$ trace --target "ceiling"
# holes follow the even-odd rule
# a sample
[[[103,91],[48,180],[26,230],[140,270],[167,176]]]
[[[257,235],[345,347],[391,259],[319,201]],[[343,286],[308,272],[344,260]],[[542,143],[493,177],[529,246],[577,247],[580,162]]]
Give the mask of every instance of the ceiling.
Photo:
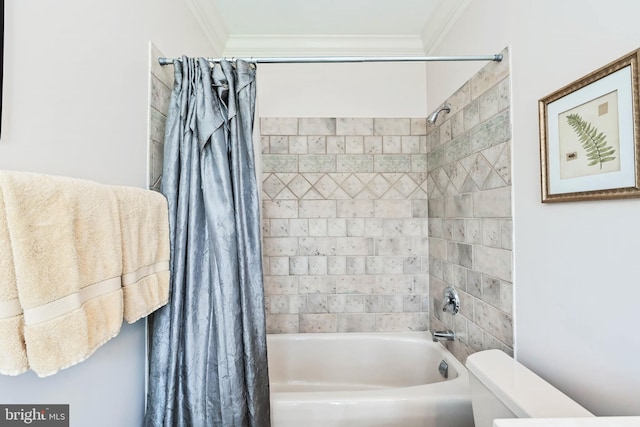
[[[234,35],[405,35],[421,35],[429,17],[433,14],[439,4],[447,0],[267,0],[213,0],[222,15],[230,33]]]
[[[186,0],[213,45],[226,56],[302,54],[401,55],[421,55],[430,53],[455,21],[472,0],[238,0]]]

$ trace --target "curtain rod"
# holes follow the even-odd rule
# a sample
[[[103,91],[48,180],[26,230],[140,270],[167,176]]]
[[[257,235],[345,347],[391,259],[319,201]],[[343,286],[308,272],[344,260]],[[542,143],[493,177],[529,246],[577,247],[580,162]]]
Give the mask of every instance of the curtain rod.
[[[206,58],[207,61],[215,63],[225,60],[232,62],[239,59],[252,63],[327,63],[344,63],[367,62],[433,62],[456,61],[491,61],[500,62],[503,58],[503,54],[497,54],[493,55],[457,56],[410,57],[296,57],[279,57],[223,58]],[[181,60],[178,58],[171,59],[162,57],[157,60],[160,65],[168,65]]]

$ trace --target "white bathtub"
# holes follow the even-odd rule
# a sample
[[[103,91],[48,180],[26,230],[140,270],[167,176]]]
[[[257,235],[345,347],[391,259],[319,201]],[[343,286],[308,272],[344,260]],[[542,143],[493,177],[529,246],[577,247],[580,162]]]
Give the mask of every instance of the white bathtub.
[[[332,427],[337,426],[360,427],[473,427],[473,421],[466,369],[441,344],[432,342],[429,332],[406,333],[336,333],[267,335],[271,397],[271,411],[272,427]],[[437,370],[442,359],[449,365],[449,378],[445,379]]]

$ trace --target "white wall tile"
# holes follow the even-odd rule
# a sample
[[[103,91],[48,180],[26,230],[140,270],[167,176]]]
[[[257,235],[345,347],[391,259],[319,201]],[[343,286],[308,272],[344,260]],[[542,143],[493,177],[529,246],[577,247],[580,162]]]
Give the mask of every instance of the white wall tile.
[[[298,131],[298,120],[295,118],[261,118],[260,123],[260,131],[262,135],[297,135]]]
[[[346,256],[331,256],[327,258],[327,266],[328,274],[333,275],[346,275]]]
[[[309,275],[308,257],[300,256],[296,256],[288,258],[289,262],[289,268],[288,273],[292,275]]]
[[[439,325],[455,328],[460,338],[449,347],[459,359],[464,360],[468,354],[490,348],[500,348],[509,353],[513,351],[512,313],[513,299],[512,268],[511,172],[508,63],[487,65],[449,99],[452,109],[446,120],[438,122],[435,127],[427,128],[427,136],[429,155],[426,161],[428,175],[426,192],[429,196],[427,209],[429,218],[427,230],[430,237],[428,250],[429,292],[428,304],[433,304],[432,326]],[[461,301],[460,315],[454,318],[437,310],[442,301],[442,291],[447,284],[457,287]],[[414,292],[425,288],[419,281],[414,280]],[[407,297],[407,307],[415,308],[413,300]],[[413,167],[421,167],[418,162]]]
[[[298,280],[296,277],[286,276],[277,276],[265,275],[264,280],[264,289],[266,295],[298,294],[299,290],[298,285]]]
[[[326,137],[322,136],[309,136],[307,139],[307,152],[310,154],[327,154],[327,146]]]
[[[337,282],[336,277],[328,276],[301,276],[299,279],[299,290],[300,294],[311,294],[315,293],[328,294],[336,293]]]
[[[345,145],[346,145],[344,136],[327,136],[326,140],[327,144],[327,154],[345,154]]]
[[[411,134],[414,135],[426,135],[427,133],[427,122],[425,118],[412,118],[411,121]]]
[[[376,332],[394,332],[411,330],[409,331],[423,331],[428,329],[429,322],[428,313],[402,313],[380,314],[376,314]]]
[[[366,274],[365,267],[365,256],[346,256],[346,274],[351,275],[362,275]]]
[[[300,314],[299,319],[299,328],[300,332],[308,332],[312,333],[325,332],[337,332],[337,316],[334,314]]]
[[[364,154],[364,136],[347,136],[345,139],[345,152],[348,154]]]
[[[375,118],[374,121],[374,135],[411,135],[411,119],[404,119],[400,118],[396,119],[388,118]]]
[[[308,154],[307,136],[289,136],[288,139],[289,146],[288,151],[291,154]]]
[[[271,333],[299,333],[299,316],[296,314],[267,314],[266,319],[266,326],[267,330]]]
[[[328,260],[327,262],[328,257],[324,256],[312,256],[308,258],[308,273],[311,275],[328,275]]]
[[[373,135],[373,119],[367,118],[338,118],[336,124],[336,131],[337,135]]]
[[[321,219],[335,218],[337,213],[336,208],[336,202],[332,200],[301,200],[299,203],[299,217],[302,218],[323,218]]]
[[[381,136],[364,136],[364,154],[381,154],[383,151],[383,140]]]
[[[378,314],[415,314],[428,309],[428,266],[427,248],[428,216],[426,160],[426,122],[424,118],[403,119],[287,118],[263,121],[268,133],[263,133],[265,144],[263,191],[265,198],[263,205],[264,226],[265,294],[268,307],[268,332],[281,332],[407,330],[424,330],[423,321],[410,316],[377,319]]]
[[[298,119],[299,127],[299,135],[336,135],[336,119],[332,118],[302,118]]]
[[[340,314],[338,317],[338,332],[375,332],[375,315],[369,314]]]

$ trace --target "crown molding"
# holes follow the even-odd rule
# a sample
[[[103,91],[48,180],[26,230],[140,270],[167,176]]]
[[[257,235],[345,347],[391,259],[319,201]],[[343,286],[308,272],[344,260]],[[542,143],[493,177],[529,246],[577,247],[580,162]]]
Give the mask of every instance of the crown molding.
[[[210,0],[185,0],[186,3],[209,41],[212,45],[217,54],[222,53],[229,37],[229,31],[224,21],[221,16],[221,14]]]
[[[423,56],[424,52],[422,41],[419,36],[352,36],[348,35],[336,36],[310,35],[231,35],[228,39],[224,53],[224,57],[265,57],[274,56],[278,57],[297,56]]]
[[[449,31],[468,7],[472,0],[447,0],[441,2],[431,18],[429,19],[421,37],[425,54],[429,55],[434,53],[435,50],[444,39]]]

